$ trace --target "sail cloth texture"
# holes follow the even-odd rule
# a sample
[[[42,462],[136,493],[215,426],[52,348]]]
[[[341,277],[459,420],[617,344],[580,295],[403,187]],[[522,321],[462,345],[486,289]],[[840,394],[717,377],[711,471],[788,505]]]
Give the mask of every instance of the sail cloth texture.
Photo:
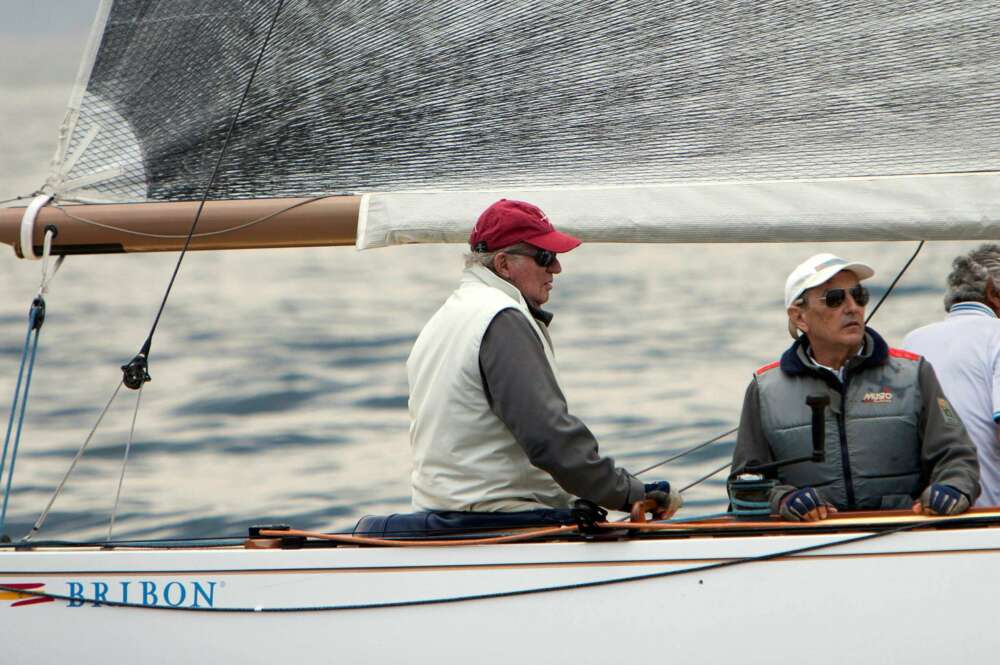
[[[373,2],[287,0],[209,197],[215,199],[306,196],[328,193],[370,193],[360,245],[464,239],[478,211],[504,193],[532,199],[558,223],[590,240],[769,240],[858,239],[859,227],[887,227],[884,237],[977,237],[996,230],[996,174],[1000,158],[1000,9],[997,3],[870,1],[679,2],[654,0],[503,3],[468,0]],[[113,202],[192,200],[202,197],[277,4],[276,0],[103,0],[46,188],[62,201]]]

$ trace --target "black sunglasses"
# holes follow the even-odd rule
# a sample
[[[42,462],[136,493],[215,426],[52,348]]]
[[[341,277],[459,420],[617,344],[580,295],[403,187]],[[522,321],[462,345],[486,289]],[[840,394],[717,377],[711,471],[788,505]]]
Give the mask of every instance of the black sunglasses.
[[[503,251],[507,254],[532,257],[540,267],[548,267],[554,263],[557,258],[557,253],[548,250],[538,249],[533,252]]]
[[[870,298],[870,294],[868,290],[859,284],[848,290],[843,288],[831,289],[826,292],[818,299],[826,304],[826,306],[832,309],[841,306],[845,301],[848,292],[856,304],[862,307],[866,306]]]

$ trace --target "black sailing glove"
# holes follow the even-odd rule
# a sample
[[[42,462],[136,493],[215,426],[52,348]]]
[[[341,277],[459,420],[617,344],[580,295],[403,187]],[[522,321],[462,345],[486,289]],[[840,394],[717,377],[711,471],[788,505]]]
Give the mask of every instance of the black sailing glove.
[[[932,484],[922,494],[920,500],[925,512],[938,515],[955,515],[965,512],[970,506],[969,499],[961,492],[952,486],[943,484]]]
[[[826,518],[828,513],[837,512],[833,507],[827,504],[813,487],[808,486],[788,493],[782,499],[779,511],[780,515],[786,519],[793,521],[812,521]]]

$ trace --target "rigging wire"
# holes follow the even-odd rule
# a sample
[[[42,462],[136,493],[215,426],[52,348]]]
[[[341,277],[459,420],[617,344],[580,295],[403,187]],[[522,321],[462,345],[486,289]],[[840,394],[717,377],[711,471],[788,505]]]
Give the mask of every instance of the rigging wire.
[[[61,481],[54,492],[47,505],[33,526],[30,532],[22,538],[22,542],[27,542],[36,534],[40,531],[55,501],[62,491],[65,485],[106,414],[117,396],[124,382],[119,382],[114,392],[102,411],[96,422],[75,456]]]
[[[679,492],[682,493],[695,486],[709,479],[724,470],[732,466],[732,462],[727,462],[722,466],[680,489]]]
[[[112,540],[115,521],[119,505],[121,490],[122,488],[130,451],[134,437],[135,426],[139,409],[143,386],[140,386],[137,392],[136,402],[134,411],[128,440],[125,448],[120,475],[114,502],[110,518],[107,541]]]
[[[250,76],[229,126],[221,149],[208,183],[205,189],[183,247],[177,261],[151,328],[141,349],[131,362],[123,366],[124,382],[129,388],[136,389],[149,379],[147,364],[153,337],[178,274],[189,247],[203,210],[227,152],[231,138],[266,51],[284,4],[284,0],[277,0],[277,8],[271,21]]]
[[[21,196],[17,196],[4,200],[0,200],[0,206],[16,201],[32,199],[42,193],[42,189],[40,189],[30,194]]]
[[[637,476],[663,465],[697,451],[725,437],[737,432],[738,428],[733,428],[710,439],[704,442],[670,457],[654,464],[639,471],[633,474]]]
[[[865,324],[868,324],[896,286],[922,249],[926,241],[921,240],[913,253],[897,274],[885,292],[865,319]],[[705,442],[657,463],[638,472],[634,475],[640,474],[692,453],[737,431],[738,427],[721,434]],[[679,490],[683,492],[707,480],[731,466],[730,462]]]
[[[866,324],[873,318],[875,314],[888,297],[896,285],[920,252],[926,241],[921,240],[913,254],[900,271],[869,314],[865,321]]]

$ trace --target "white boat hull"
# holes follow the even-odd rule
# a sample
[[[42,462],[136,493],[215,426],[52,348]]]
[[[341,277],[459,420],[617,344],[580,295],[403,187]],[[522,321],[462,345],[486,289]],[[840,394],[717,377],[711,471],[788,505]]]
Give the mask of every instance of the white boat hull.
[[[0,606],[4,663],[149,663],[274,663],[277,659],[305,663],[608,663],[635,656],[665,662],[771,663],[778,659],[804,660],[810,663],[993,662],[998,646],[991,609],[1000,580],[1000,527],[900,532],[850,544],[834,544],[863,534],[854,532],[632,540],[608,542],[562,542],[461,547],[392,549],[346,547],[297,550],[208,549],[136,551],[29,551],[0,553],[0,585],[44,583],[38,590],[65,598],[29,603],[8,591]],[[629,578],[784,552],[813,545],[830,547],[777,559],[600,586],[492,598],[373,609],[336,609],[344,606],[431,601]],[[95,601],[128,602],[132,607],[105,606]]]

